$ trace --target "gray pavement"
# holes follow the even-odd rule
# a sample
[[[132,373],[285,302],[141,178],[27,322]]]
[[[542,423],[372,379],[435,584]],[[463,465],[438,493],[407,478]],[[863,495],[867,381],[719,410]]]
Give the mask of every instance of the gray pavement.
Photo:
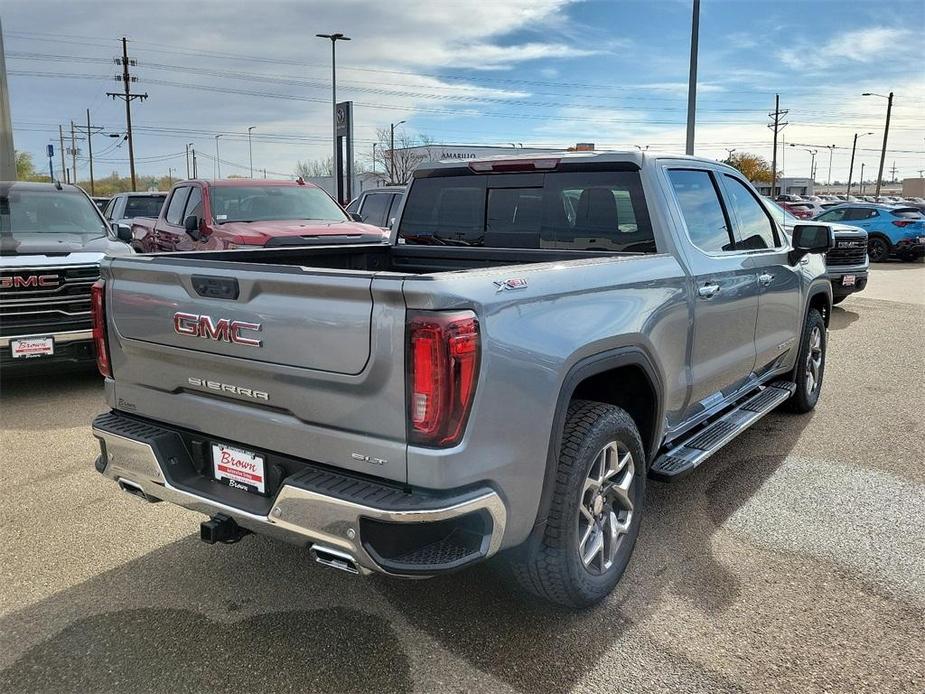
[[[199,516],[162,504],[147,505],[122,493],[92,470],[95,446],[86,423],[104,407],[99,380],[94,375],[3,380],[0,410],[0,692],[129,691],[616,692],[829,691],[922,692],[925,679],[925,334],[925,264],[875,266],[867,291],[842,303],[833,313],[824,393],[816,412],[804,417],[773,413],[681,483],[649,486],[646,515],[635,556],[622,583],[604,604],[578,615],[531,602],[508,588],[500,568],[492,563],[457,575],[419,582],[353,578],[312,564],[304,550],[251,536],[234,546],[206,546],[197,540]]]

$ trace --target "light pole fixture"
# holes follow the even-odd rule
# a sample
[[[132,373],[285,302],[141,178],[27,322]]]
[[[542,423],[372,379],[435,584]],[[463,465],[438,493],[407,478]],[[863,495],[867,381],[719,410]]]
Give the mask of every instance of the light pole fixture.
[[[219,141],[218,139],[222,137],[222,133],[214,136],[215,140],[215,144],[216,156],[215,160],[216,178],[221,178],[220,167]]]
[[[806,148],[801,148],[802,150],[807,152],[811,154],[811,167],[810,171],[811,175],[810,178],[814,180],[815,178],[815,157],[819,150]],[[797,145],[791,142],[790,147],[796,147]]]
[[[867,92],[862,94],[862,96],[875,96],[887,99],[888,103],[881,155],[878,173],[875,197],[879,199],[881,189],[882,179],[885,160],[892,105],[894,94],[892,90],[887,97],[881,94]]]
[[[255,126],[250,126],[247,130],[248,135],[249,157],[250,174],[250,178],[253,178],[253,161],[252,150],[251,135],[252,131],[257,127]]]
[[[396,123],[390,123],[390,184],[396,185],[395,174],[394,145],[394,136],[395,128],[400,125],[407,122],[403,120]]]
[[[342,33],[323,34],[319,33],[316,37],[330,40],[332,53],[332,136],[333,140],[332,179],[334,189],[336,197],[340,197],[338,190],[339,189],[337,177],[338,173],[338,158],[337,119],[336,72],[336,42],[340,40],[347,41],[352,40]],[[338,200],[339,204],[344,201]]]
[[[853,168],[855,157],[856,147],[858,138],[860,137],[875,134],[872,132],[858,134],[857,132],[854,135],[851,158],[850,163],[849,174],[846,191],[846,195],[850,196],[850,192],[853,175]]]
[[[732,155],[736,150],[736,148],[724,148],[727,153],[727,157],[726,161],[732,160],[731,159]]]

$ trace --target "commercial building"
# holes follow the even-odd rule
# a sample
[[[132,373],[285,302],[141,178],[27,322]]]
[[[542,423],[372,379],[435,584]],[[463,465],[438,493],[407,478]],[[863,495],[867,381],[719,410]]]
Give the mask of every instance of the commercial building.
[[[925,178],[921,177],[916,178],[906,178],[902,180],[902,197],[925,197]]]
[[[811,195],[815,194],[814,187],[814,182],[812,178],[786,177],[777,178],[777,185],[773,195],[786,194],[807,195]],[[772,195],[771,188],[770,183],[764,183],[754,182],[753,184],[758,191],[763,195]]]

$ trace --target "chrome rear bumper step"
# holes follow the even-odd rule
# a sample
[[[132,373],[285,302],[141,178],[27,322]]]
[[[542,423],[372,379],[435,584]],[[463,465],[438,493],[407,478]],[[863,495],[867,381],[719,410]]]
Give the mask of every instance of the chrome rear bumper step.
[[[778,406],[784,402],[793,394],[796,386],[792,383],[782,381],[769,384],[704,428],[697,431],[657,458],[650,469],[649,476],[653,479],[665,482],[675,481],[687,475],[713,454]]]

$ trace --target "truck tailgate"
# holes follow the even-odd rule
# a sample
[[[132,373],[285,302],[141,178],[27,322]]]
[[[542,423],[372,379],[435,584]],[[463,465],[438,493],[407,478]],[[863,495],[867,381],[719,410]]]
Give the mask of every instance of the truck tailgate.
[[[116,400],[126,410],[225,440],[402,481],[406,480],[403,358],[404,314],[400,279],[376,280],[372,273],[315,271],[299,267],[189,263],[162,256],[112,261],[105,270],[110,345]]]

